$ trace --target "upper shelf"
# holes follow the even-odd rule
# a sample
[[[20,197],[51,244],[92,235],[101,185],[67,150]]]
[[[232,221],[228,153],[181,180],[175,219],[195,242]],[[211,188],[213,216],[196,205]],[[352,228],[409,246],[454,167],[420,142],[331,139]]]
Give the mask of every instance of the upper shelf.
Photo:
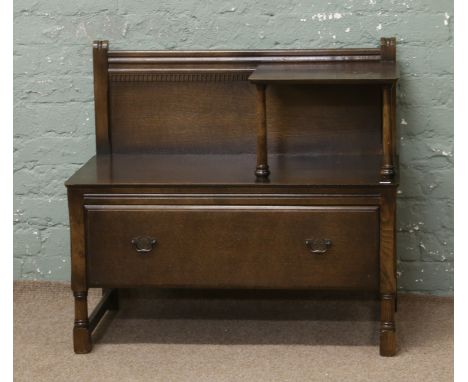
[[[262,84],[274,83],[283,84],[383,84],[395,82],[399,77],[399,72],[396,63],[391,61],[380,61],[378,62],[351,62],[343,63],[332,62],[308,64],[284,65],[280,64],[260,65],[249,77],[250,82]]]

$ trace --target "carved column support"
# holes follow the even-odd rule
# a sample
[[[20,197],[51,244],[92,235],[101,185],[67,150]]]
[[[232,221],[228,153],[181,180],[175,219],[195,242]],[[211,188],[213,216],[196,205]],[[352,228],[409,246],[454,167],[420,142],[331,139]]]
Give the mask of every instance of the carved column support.
[[[382,89],[382,141],[383,159],[380,173],[381,177],[380,183],[390,183],[395,175],[394,164],[394,121],[394,109],[392,100],[394,91],[394,84],[387,85],[384,85]]]
[[[395,111],[396,107],[395,102],[395,93],[396,95],[395,83],[383,85],[382,92],[382,139],[383,159],[380,174],[381,176],[380,183],[391,183],[395,175],[394,161],[395,135]],[[392,38],[381,38],[380,45],[381,57],[381,61],[396,62],[396,40],[393,36]]]
[[[256,106],[257,128],[257,164],[255,173],[258,178],[267,178],[270,173],[268,164],[267,143],[266,109],[266,86],[262,84],[256,84]]]

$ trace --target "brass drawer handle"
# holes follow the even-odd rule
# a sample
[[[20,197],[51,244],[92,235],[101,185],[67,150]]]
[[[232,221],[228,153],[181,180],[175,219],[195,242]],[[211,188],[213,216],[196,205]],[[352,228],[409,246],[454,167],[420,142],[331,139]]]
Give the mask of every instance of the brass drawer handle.
[[[325,254],[332,243],[331,240],[327,239],[308,239],[304,241],[307,248],[308,248],[311,253],[316,254]]]
[[[131,240],[131,241],[137,253],[146,253],[150,252],[157,243],[156,239],[146,236],[142,236],[140,237],[136,237]]]

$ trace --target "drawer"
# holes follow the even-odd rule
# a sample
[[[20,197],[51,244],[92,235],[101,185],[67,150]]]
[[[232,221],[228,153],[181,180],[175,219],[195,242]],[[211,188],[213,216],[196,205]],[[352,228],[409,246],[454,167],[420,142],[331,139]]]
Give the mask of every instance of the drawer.
[[[379,250],[379,207],[367,206],[363,207],[271,206],[226,206],[95,205],[86,207],[87,269],[89,286],[129,286],[277,288],[346,288],[376,290],[378,286]]]

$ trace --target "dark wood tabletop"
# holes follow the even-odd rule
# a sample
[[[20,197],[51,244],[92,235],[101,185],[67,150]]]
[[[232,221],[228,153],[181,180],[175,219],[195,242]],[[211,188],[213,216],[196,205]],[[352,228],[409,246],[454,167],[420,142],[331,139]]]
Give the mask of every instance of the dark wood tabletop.
[[[217,185],[221,186],[232,185],[249,185],[253,186],[274,185],[306,185],[310,186],[343,185],[379,185],[379,172],[381,160],[381,155],[269,155],[271,174],[268,182],[258,182],[253,171],[256,159],[255,155],[200,155],[116,154],[95,156],[90,160],[66,182],[67,186],[105,185],[112,186],[159,185]]]

